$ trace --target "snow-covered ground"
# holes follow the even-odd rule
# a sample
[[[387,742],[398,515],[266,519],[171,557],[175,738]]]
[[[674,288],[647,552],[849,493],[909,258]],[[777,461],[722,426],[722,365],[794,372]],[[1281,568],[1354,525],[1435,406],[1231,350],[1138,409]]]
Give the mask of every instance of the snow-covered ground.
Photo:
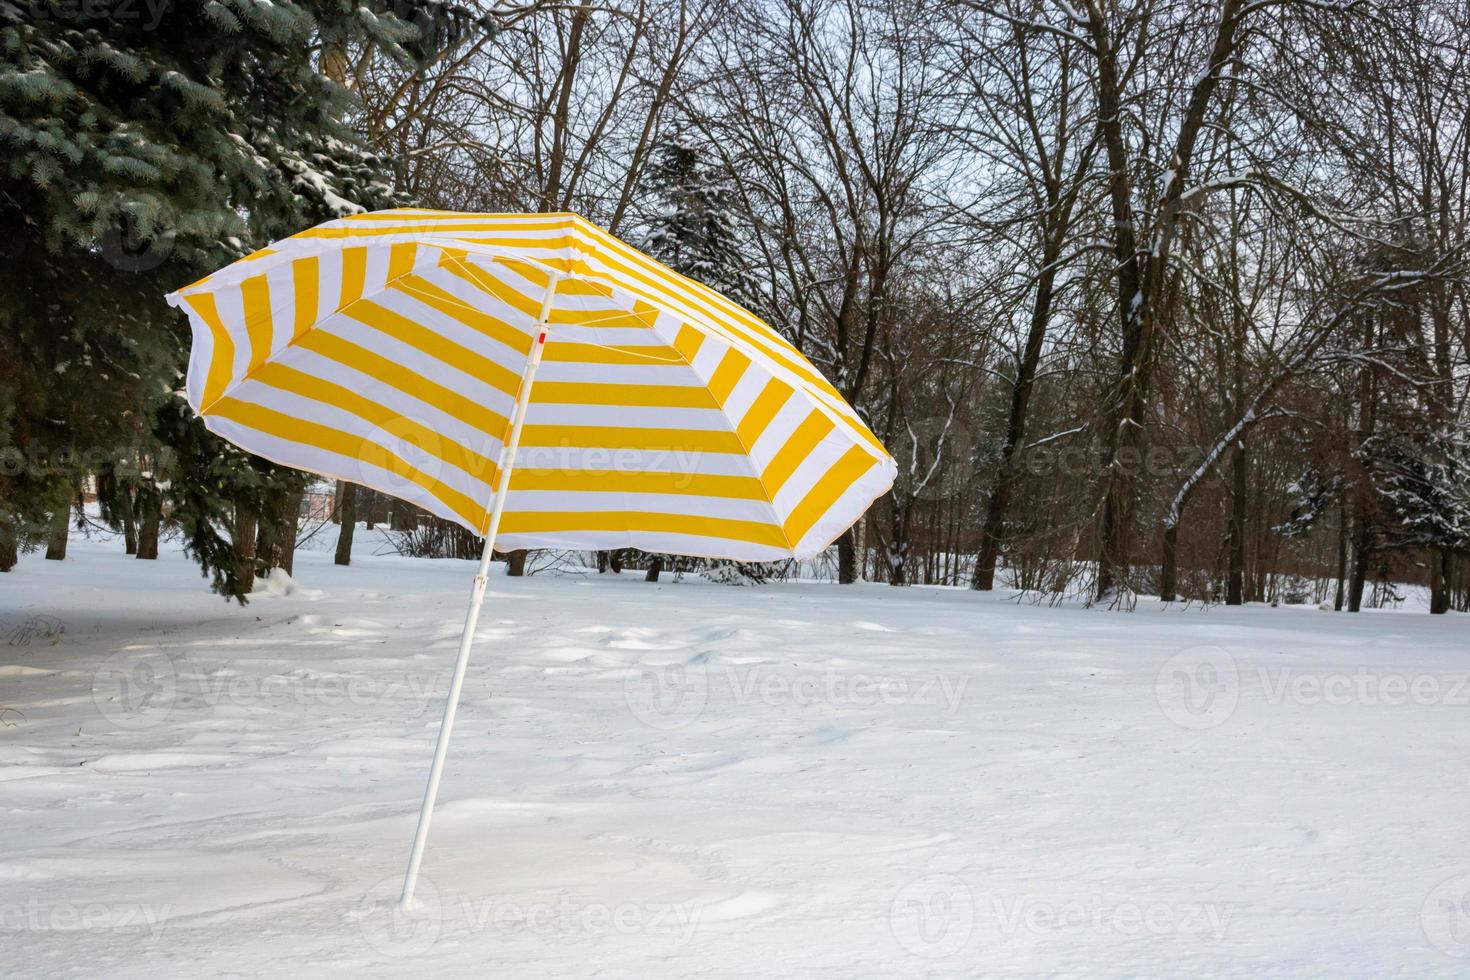
[[[751,589],[601,576],[493,579],[428,850],[416,914],[393,912],[468,589],[469,564],[362,555],[345,570],[317,551],[299,555],[295,590],[260,594],[243,610],[217,599],[177,552],[151,564],[126,559],[115,544],[75,541],[64,564],[29,557],[0,584],[0,975],[134,977],[231,975],[727,977],[1102,976],[1452,976],[1470,972],[1470,619],[1407,613],[1338,615],[1302,608],[1092,610],[1034,605],[962,591],[792,583]]]

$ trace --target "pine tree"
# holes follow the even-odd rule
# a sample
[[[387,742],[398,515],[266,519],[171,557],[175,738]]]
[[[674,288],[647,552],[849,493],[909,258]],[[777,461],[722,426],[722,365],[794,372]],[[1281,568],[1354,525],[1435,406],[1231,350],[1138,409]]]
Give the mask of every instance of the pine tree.
[[[1470,433],[1460,426],[1416,431],[1404,430],[1372,436],[1359,451],[1377,493],[1395,522],[1386,532],[1390,546],[1426,549],[1431,563],[1448,563],[1449,556],[1470,552]],[[1449,603],[1446,567],[1430,567],[1433,612],[1447,612]]]
[[[192,551],[219,591],[239,596],[249,588],[222,554],[218,528],[237,507],[261,504],[257,496],[299,491],[301,476],[235,454],[174,405],[187,349],[185,325],[163,302],[163,295],[273,240],[334,216],[398,203],[381,176],[392,169],[366,151],[345,122],[352,95],[318,71],[314,49],[322,44],[414,61],[481,22],[474,14],[437,0],[388,5],[342,0],[96,0],[86,5],[0,0],[0,255],[12,285],[0,291],[0,503],[0,536],[27,545],[72,492],[80,458],[92,472],[123,473],[173,447],[169,494]]]
[[[677,128],[655,147],[645,181],[645,190],[658,206],[643,237],[643,250],[678,272],[702,283],[740,304],[748,304],[755,293],[746,272],[749,263],[742,259],[740,241],[734,216],[731,177],[706,163],[707,153],[687,129]]]

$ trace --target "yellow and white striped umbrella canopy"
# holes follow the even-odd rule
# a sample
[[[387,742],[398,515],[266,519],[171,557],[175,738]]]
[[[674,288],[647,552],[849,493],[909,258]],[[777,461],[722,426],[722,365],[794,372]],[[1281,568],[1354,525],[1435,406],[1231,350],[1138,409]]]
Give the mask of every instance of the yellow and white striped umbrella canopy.
[[[521,378],[537,336],[544,302],[550,295],[548,341],[530,398],[496,547],[641,550],[758,561],[818,554],[892,484],[895,463],[854,411],[796,348],[751,313],[572,214],[479,214],[403,209],[344,217],[279,242],[167,297],[189,315],[194,335],[186,388],[189,402],[211,430],[252,453],[294,467],[373,487],[483,534]]]

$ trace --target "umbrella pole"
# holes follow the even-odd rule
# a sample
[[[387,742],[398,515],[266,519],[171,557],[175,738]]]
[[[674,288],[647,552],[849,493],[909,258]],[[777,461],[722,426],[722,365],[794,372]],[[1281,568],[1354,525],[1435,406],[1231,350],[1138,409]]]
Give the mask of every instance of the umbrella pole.
[[[465,674],[481,606],[483,602],[492,555],[535,374],[543,356],[549,325],[550,310],[560,276],[552,272],[542,303],[539,320],[540,328],[532,346],[521,382],[508,438],[501,451],[495,492],[485,534],[484,544],[466,616],[453,676],[435,749],[399,903],[405,908],[411,905]]]

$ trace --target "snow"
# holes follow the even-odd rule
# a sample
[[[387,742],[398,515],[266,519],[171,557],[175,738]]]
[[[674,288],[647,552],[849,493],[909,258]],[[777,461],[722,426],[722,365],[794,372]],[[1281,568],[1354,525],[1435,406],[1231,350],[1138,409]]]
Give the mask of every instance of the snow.
[[[154,978],[163,975],[758,977],[899,976],[1462,976],[1470,953],[1470,851],[1465,617],[1396,612],[1334,615],[1308,607],[1112,612],[955,590],[793,583],[734,589],[694,581],[648,585],[639,574],[493,578],[423,869],[418,911],[394,912],[473,565],[379,556],[383,537],[362,531],[352,568],[332,566],[329,550],[300,552],[293,579],[278,577],[243,610],[208,594],[192,565],[175,552],[138,563],[113,543],[74,540],[66,563],[29,556],[0,582],[0,813],[0,935],[7,974]]]

